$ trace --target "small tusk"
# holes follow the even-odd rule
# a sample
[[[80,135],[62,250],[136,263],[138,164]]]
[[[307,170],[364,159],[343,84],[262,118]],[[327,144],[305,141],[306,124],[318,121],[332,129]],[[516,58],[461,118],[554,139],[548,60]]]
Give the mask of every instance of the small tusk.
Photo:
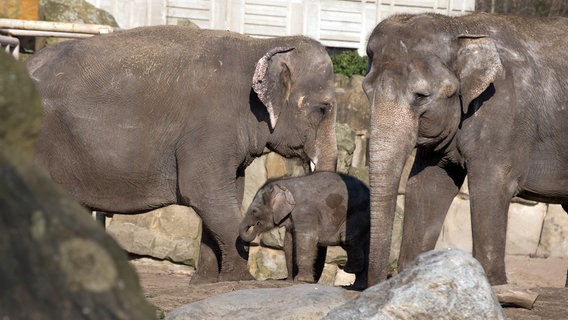
[[[301,109],[302,108],[302,104],[305,97],[306,96],[301,96],[298,101],[298,109]]]
[[[316,165],[313,161],[310,161],[310,169],[313,173],[315,171]]]

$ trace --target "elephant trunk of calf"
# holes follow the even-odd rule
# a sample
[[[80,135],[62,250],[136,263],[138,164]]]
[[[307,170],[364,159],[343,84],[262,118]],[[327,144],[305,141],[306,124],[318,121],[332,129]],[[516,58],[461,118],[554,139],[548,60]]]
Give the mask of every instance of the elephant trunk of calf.
[[[250,242],[254,240],[257,235],[257,230],[254,226],[254,224],[246,223],[248,222],[244,221],[240,224],[239,230],[239,234],[241,239],[246,242]]]

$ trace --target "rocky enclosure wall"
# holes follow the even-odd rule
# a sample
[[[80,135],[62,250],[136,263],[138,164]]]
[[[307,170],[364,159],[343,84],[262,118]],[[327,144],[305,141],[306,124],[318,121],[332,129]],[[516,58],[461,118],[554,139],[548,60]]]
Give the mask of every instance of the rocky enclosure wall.
[[[200,220],[191,209],[178,206],[171,206],[140,215],[115,215],[108,227],[109,233],[129,252],[139,255],[195,266],[199,247],[200,229]],[[509,212],[509,223],[506,249],[508,254],[542,257],[568,258],[568,216],[559,205],[551,205],[517,199],[513,199]],[[354,76],[349,78],[336,74],[336,89],[338,104],[338,124],[336,128],[339,154],[338,171],[348,173],[368,183],[368,167],[366,162],[367,128],[370,112],[367,100],[361,88],[362,77]],[[250,269],[257,279],[283,278],[287,275],[282,247],[283,230],[275,230],[262,235],[251,245],[249,263]],[[452,204],[437,243],[437,247],[455,247],[471,253],[471,226],[469,216],[469,197],[466,183]],[[268,178],[303,174],[301,166],[294,159],[285,159],[273,153],[268,153],[254,161],[246,171],[246,189],[242,211],[245,211],[257,190]],[[332,284],[345,284],[353,281],[354,276],[342,272],[341,268],[347,257],[340,247],[329,247],[324,273],[319,283]],[[395,262],[400,241],[400,235],[404,202],[404,180],[401,185],[391,253],[391,262]],[[404,171],[408,173],[412,160],[410,158]]]

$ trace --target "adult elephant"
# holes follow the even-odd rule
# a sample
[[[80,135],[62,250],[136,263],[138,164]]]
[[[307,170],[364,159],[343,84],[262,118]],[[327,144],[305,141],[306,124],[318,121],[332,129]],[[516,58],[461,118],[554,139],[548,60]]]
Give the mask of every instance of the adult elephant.
[[[42,50],[28,61],[27,67],[39,90],[44,106],[44,116],[37,144],[37,162],[49,172],[52,178],[86,206],[97,211],[128,214],[139,213],[172,204],[191,206],[202,219],[204,229],[197,274],[193,279],[193,283],[250,279],[242,243],[238,238],[239,208],[243,197],[245,168],[267,148],[286,157],[299,157],[306,163],[312,162],[317,170],[335,170],[337,153],[334,126],[336,115],[332,63],[324,47],[314,40],[304,37],[286,37],[267,39],[255,39],[234,33],[173,26],[147,27],[53,45]]]
[[[448,209],[467,176],[470,195],[473,242],[473,255],[479,260],[492,284],[506,284],[504,256],[509,203],[513,196],[552,203],[566,204],[568,200],[568,56],[568,20],[563,18],[538,18],[499,16],[480,13],[457,17],[430,14],[393,16],[380,23],[371,34],[368,42],[369,70],[362,84],[372,106],[370,142],[371,218],[370,283],[376,283],[386,278],[389,252],[398,186],[405,161],[415,146],[417,154],[406,186],[405,213],[399,265],[402,269],[421,252],[434,248]]]

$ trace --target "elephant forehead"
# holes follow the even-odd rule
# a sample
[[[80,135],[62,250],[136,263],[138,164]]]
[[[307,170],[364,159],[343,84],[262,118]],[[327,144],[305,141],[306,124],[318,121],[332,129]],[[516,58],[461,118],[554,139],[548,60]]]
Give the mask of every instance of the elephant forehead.
[[[375,54],[384,55],[392,55],[396,57],[401,52],[412,54],[417,51],[428,52],[438,55],[446,48],[449,49],[449,44],[454,38],[453,34],[457,32],[452,19],[436,19],[429,15],[419,15],[417,16],[410,16],[388,19],[378,25],[369,38],[368,49]]]

